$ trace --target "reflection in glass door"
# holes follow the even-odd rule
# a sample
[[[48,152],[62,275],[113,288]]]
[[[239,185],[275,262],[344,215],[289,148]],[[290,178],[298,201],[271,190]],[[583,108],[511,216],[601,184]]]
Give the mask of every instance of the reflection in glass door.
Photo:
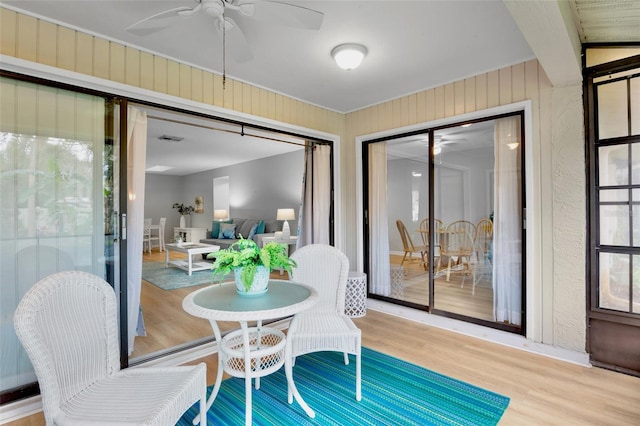
[[[113,112],[110,102],[101,97],[59,89],[0,76],[0,209],[2,213],[0,224],[0,338],[2,345],[0,379],[3,401],[10,401],[38,393],[34,370],[14,331],[12,321],[14,311],[22,296],[39,280],[52,273],[65,270],[80,270],[92,273],[117,286],[117,245],[115,241],[115,213],[118,208],[117,141],[110,137]]]
[[[375,295],[400,301],[411,306],[424,307],[429,304],[429,256],[428,247],[429,233],[428,222],[429,202],[428,133],[398,139],[368,144],[369,195],[369,260],[370,292]]]
[[[371,296],[404,305],[520,333],[523,329],[524,295],[524,269],[522,157],[523,147],[522,114],[428,130],[423,133],[369,142],[364,164],[368,174],[367,213],[367,231],[369,282]],[[430,163],[429,146],[433,150]],[[428,143],[432,134],[433,144]]]

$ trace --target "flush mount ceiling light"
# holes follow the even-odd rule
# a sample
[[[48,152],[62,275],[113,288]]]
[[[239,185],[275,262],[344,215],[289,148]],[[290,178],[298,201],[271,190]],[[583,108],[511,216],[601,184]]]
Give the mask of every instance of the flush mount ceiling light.
[[[357,68],[361,63],[367,53],[367,49],[365,46],[358,44],[348,43],[336,46],[331,52],[331,55],[334,59],[339,67],[346,70],[351,70]]]

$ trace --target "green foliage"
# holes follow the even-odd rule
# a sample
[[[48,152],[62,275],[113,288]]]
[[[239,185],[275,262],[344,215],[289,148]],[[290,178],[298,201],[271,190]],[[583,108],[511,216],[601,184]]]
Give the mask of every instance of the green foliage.
[[[181,215],[191,215],[195,210],[193,206],[186,206],[182,203],[174,203],[172,208],[177,209]]]
[[[242,280],[247,290],[250,288],[258,266],[264,266],[270,271],[277,269],[281,269],[291,272],[293,267],[297,266],[294,260],[290,259],[287,253],[286,245],[274,242],[269,243],[260,248],[252,239],[245,239],[241,237],[239,240],[226,249],[208,255],[209,258],[215,258],[212,268],[213,272],[213,280],[217,279],[221,281],[226,275],[232,272],[237,268],[244,268],[242,274]]]

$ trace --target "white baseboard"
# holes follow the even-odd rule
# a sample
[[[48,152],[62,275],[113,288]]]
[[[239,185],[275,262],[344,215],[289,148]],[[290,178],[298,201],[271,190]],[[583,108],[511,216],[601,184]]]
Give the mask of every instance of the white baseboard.
[[[401,306],[378,300],[368,299],[366,308],[439,328],[477,338],[491,342],[560,360],[587,367],[591,366],[587,353],[570,350],[532,341],[523,336],[466,322],[428,313],[427,312]]]
[[[24,399],[11,403],[5,404],[0,406],[0,425],[15,421],[25,417],[30,416],[42,411],[42,404],[40,395]]]

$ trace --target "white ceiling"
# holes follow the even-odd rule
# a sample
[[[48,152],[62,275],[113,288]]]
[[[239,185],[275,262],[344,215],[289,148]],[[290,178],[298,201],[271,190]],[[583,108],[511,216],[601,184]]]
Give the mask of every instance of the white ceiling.
[[[226,57],[226,75],[317,105],[341,112],[347,112],[411,93],[530,59],[534,55],[501,0],[472,1],[311,1],[287,0],[291,3],[325,13],[320,30],[309,30],[287,27],[256,19],[245,18],[241,23],[254,56],[252,60],[240,63],[233,61],[231,51]],[[101,1],[97,0],[63,1],[14,0],[2,2],[61,23],[222,74],[222,41],[214,26],[214,19],[203,13],[175,20],[170,27],[146,36],[139,36],[125,30],[130,25],[153,14],[179,6],[196,6],[196,0],[163,1]],[[360,68],[350,71],[339,70],[329,54],[334,46],[348,42],[363,43],[369,52]]]
[[[245,129],[243,136],[241,127],[217,121],[137,105],[133,105],[147,113],[147,144],[146,167],[149,173],[182,176],[291,152],[304,149],[304,140],[281,134],[263,132],[253,129]],[[158,166],[172,167],[163,171],[149,171],[150,168]],[[170,141],[160,138],[164,136],[183,138],[179,141]]]
[[[227,40],[226,76],[339,112],[347,112],[537,57],[553,84],[564,85],[580,79],[579,56],[580,42],[640,41],[640,0],[515,0],[330,1],[282,0],[290,3],[322,12],[324,17],[320,30],[306,30],[281,26],[274,22],[250,18],[238,19],[251,48],[253,59],[239,63],[232,58],[233,40]],[[130,25],[155,13],[179,6],[195,7],[197,0],[115,0],[109,1],[93,0],[73,1],[3,0],[1,5],[112,40],[221,74],[223,70],[221,38],[214,28],[214,19],[202,13],[176,20],[166,29],[144,37],[124,30]],[[164,174],[186,174],[252,159],[267,155],[259,150],[266,144],[242,145],[251,138],[158,120],[150,119],[148,165],[171,165],[175,168]],[[364,43],[369,52],[360,68],[350,71],[339,70],[330,56],[332,47],[345,42]],[[185,137],[183,144],[161,142],[156,138],[163,134]],[[270,153],[281,153],[296,146],[270,143]],[[237,157],[219,155],[236,151]],[[173,117],[173,121],[185,121],[184,117]]]

